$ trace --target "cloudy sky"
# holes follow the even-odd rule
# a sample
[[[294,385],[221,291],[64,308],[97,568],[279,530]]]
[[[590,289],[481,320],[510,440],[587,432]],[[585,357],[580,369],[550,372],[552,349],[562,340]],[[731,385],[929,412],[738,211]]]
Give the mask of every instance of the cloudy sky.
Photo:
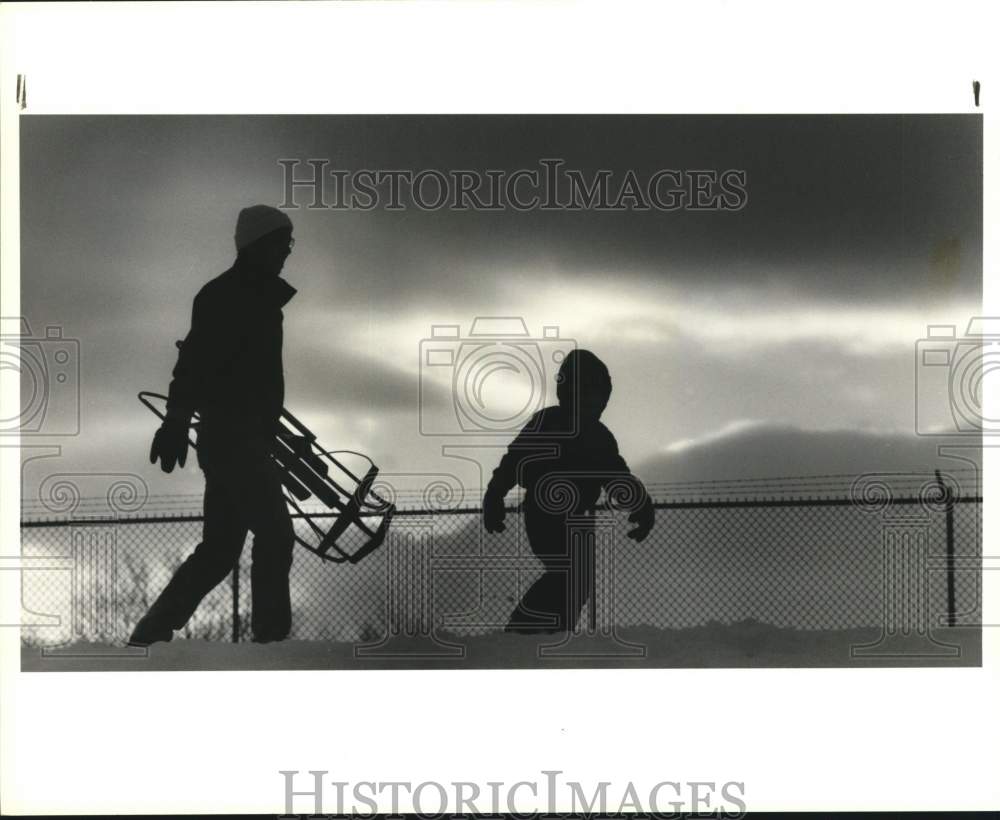
[[[290,209],[297,243],[283,274],[300,292],[285,310],[286,403],[332,447],[362,449],[391,474],[450,471],[456,460],[441,457],[442,438],[421,436],[418,400],[420,346],[435,324],[460,324],[464,335],[475,316],[522,316],[533,336],[549,325],[608,362],[615,391],[604,418],[633,467],[655,478],[662,460],[701,447],[724,453],[746,436],[787,434],[797,453],[844,440],[914,441],[914,346],[929,324],[965,323],[979,312],[981,292],[981,119],[969,116],[655,117],[26,117],[21,118],[21,311],[38,337],[51,324],[80,343],[82,430],[78,437],[43,440],[62,445],[61,470],[139,473],[155,492],[197,493],[202,485],[196,468],[162,477],[145,461],[156,420],[134,399],[140,388],[165,391],[175,356],[174,341],[187,334],[192,296],[232,263],[235,216],[244,205],[284,199],[281,159],[323,158],[335,169],[538,169],[541,158],[558,158],[589,175],[600,169],[647,178],[660,169],[744,169],[748,201],[741,211],[556,212]],[[451,410],[444,383],[427,382],[426,410],[440,420]],[[720,478],[754,473],[754,464],[713,457]],[[930,424],[951,425],[946,396],[925,411]],[[826,470],[822,457],[793,461],[795,470]]]

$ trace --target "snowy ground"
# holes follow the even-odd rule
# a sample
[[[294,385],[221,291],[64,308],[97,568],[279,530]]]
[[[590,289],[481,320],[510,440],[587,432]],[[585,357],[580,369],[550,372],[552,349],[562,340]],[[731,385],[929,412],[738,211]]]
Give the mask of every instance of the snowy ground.
[[[229,643],[199,640],[179,640],[150,647],[148,651],[117,646],[81,643],[62,647],[22,647],[21,671],[97,671],[362,669],[607,668],[869,667],[874,666],[981,666],[981,632],[974,628],[957,628],[934,632],[934,641],[915,634],[897,641],[881,640],[881,629],[806,631],[779,628],[749,621],[731,625],[711,624],[702,627],[674,630],[636,628],[622,629],[616,637],[575,636],[567,642],[565,635],[534,636],[497,634],[476,637],[440,635],[436,639],[397,638],[379,645],[312,641],[290,641],[269,644]],[[877,644],[867,650],[851,650],[866,644]]]

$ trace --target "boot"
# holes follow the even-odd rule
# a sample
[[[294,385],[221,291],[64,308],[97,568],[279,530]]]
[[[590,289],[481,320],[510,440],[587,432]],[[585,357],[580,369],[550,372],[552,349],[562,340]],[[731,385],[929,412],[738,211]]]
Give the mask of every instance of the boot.
[[[157,642],[168,642],[172,640],[174,630],[156,623],[148,612],[136,625],[128,641],[128,646],[139,647],[145,647]]]

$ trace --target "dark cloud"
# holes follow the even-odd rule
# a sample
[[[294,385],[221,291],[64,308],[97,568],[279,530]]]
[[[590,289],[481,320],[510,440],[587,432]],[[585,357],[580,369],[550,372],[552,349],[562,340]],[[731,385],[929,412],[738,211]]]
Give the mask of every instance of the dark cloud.
[[[124,468],[145,459],[152,420],[134,399],[139,388],[165,391],[196,290],[232,263],[235,213],[248,202],[281,200],[280,158],[328,157],[335,168],[471,169],[537,167],[540,158],[559,157],[580,171],[648,174],[661,168],[745,168],[750,200],[739,213],[473,212],[293,211],[298,242],[285,273],[300,292],[286,310],[286,367],[291,409],[317,418],[332,439],[391,455],[394,465],[423,467],[430,445],[418,435],[418,346],[435,322],[468,323],[474,315],[523,312],[535,334],[549,320],[609,361],[616,384],[607,418],[632,463],[676,440],[702,437],[742,418],[801,427],[910,430],[913,414],[913,344],[948,305],[974,309],[981,294],[981,118],[969,116],[719,117],[187,117],[26,117],[21,118],[21,309],[38,336],[51,323],[80,341],[84,436],[66,443],[65,456],[81,467]],[[423,399],[446,411],[452,397],[441,386]],[[712,329],[724,320],[738,332],[729,340]],[[871,329],[859,329],[856,316],[864,309]],[[711,466],[724,475],[733,464],[723,459]]]
[[[747,170],[749,201],[741,212],[567,212],[337,211],[300,209],[293,213],[303,254],[315,252],[313,276],[337,280],[341,298],[364,302],[376,294],[381,303],[448,298],[454,289],[490,288],[483,275],[501,277],[513,270],[553,266],[585,276],[624,275],[691,283],[753,284],[777,279],[800,291],[841,299],[912,299],[978,293],[981,267],[981,119],[974,116],[850,116],[655,117],[506,116],[208,117],[22,117],[24,187],[22,230],[26,273],[35,273],[35,253],[44,247],[55,266],[110,275],[98,263],[126,260],[140,279],[150,256],[171,251],[175,271],[194,261],[186,249],[193,245],[213,254],[228,251],[236,209],[249,200],[277,201],[283,197],[279,158],[327,158],[339,169],[537,169],[540,158],[557,157],[588,175],[604,168],[619,177],[631,169],[642,179],[661,168]]]

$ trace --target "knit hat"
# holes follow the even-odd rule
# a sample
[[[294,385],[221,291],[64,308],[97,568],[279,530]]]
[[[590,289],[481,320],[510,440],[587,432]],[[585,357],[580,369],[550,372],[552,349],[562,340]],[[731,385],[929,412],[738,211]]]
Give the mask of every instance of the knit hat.
[[[260,204],[242,209],[239,214],[236,227],[235,238],[236,249],[240,250],[260,238],[276,230],[293,227],[290,218],[283,212],[271,206]]]

